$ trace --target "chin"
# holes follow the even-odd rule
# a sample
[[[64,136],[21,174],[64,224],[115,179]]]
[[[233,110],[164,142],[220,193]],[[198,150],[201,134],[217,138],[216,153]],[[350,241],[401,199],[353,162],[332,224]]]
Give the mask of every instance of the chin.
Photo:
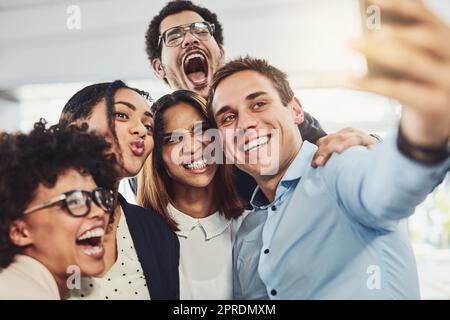
[[[272,165],[270,166],[260,166],[257,168],[252,168],[256,175],[263,176],[261,177],[267,176],[265,177],[273,176],[277,175],[279,172],[279,166]]]
[[[123,178],[127,178],[136,176],[141,170],[143,166],[143,164],[135,164],[137,165],[127,166],[125,167],[123,171],[122,176]]]
[[[205,98],[206,98],[209,92],[209,87],[205,87],[205,88],[197,90],[196,89],[196,93]]]
[[[209,186],[212,183],[213,177],[203,176],[198,176],[198,177],[191,178],[193,177],[184,177],[183,179],[183,183],[187,186],[195,188],[205,188]]]
[[[86,256],[82,256],[77,259],[77,261],[76,266],[80,267],[80,272],[82,276],[96,276],[102,273],[105,269],[104,254],[102,257],[94,258]]]
[[[97,263],[94,265],[87,266],[83,267],[82,265],[81,269],[81,275],[84,276],[97,276],[101,274],[105,269],[105,265],[102,261],[101,263]]]
[[[189,181],[189,183],[188,185],[192,187],[202,189],[200,188],[205,188],[209,186],[211,182],[209,181]]]

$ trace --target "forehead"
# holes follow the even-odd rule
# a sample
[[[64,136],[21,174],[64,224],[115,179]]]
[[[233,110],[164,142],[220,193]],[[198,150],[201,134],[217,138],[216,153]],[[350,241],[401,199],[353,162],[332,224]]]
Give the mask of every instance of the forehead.
[[[160,33],[162,33],[168,29],[182,25],[188,24],[205,20],[197,13],[193,11],[183,11],[178,13],[170,15],[163,19],[160,24],[159,29]]]
[[[137,111],[143,112],[150,111],[150,106],[146,99],[141,95],[133,90],[126,88],[121,88],[116,91],[114,98],[114,103],[116,104],[116,108],[121,105],[116,103],[121,101],[130,103],[135,106]],[[90,120],[94,118],[96,119],[101,118],[106,118],[106,101],[104,98],[93,107],[92,114]]]
[[[117,91],[114,97],[115,104],[116,103],[120,101],[132,103],[136,108],[136,111],[145,112],[150,112],[150,106],[145,98],[141,95],[135,91],[127,88],[122,88],[118,90]],[[120,105],[121,104],[117,104],[116,107]]]
[[[166,132],[170,132],[177,129],[191,129],[193,125],[197,122],[204,120],[200,112],[194,107],[190,104],[185,102],[180,102],[175,105],[171,107],[164,111],[163,117],[165,129]]]
[[[117,90],[114,96],[115,106],[116,109],[120,108],[120,110],[125,109],[130,112],[135,112],[139,115],[143,115],[146,111],[151,114],[150,107],[146,99],[136,92],[127,88],[122,88]],[[109,131],[107,111],[106,101],[107,100],[103,99],[93,107],[91,115],[87,121],[89,125],[89,129],[96,131],[101,134],[105,134]],[[122,104],[117,104],[119,101],[131,103],[136,109],[136,111],[133,111],[126,106]]]
[[[218,110],[218,108],[225,106],[235,106],[245,100],[248,95],[257,92],[266,92],[271,97],[275,99],[279,98],[278,92],[275,88],[271,80],[258,72],[250,70],[246,70],[244,71],[240,71],[229,76],[220,82],[215,91],[212,106],[214,111]]]
[[[34,202],[38,203],[39,202],[46,201],[63,193],[77,189],[91,191],[96,188],[96,184],[90,174],[81,174],[78,170],[74,169],[68,169],[58,174],[56,183],[54,186],[49,188],[41,184],[38,187],[35,194]]]

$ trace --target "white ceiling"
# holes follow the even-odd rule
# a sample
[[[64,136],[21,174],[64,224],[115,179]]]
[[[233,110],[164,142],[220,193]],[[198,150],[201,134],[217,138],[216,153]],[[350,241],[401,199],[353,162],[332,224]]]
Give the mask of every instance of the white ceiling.
[[[149,20],[165,5],[166,0],[9,0],[0,0],[0,90],[7,90],[30,84],[65,83],[120,79],[129,80],[147,80],[152,86],[161,87],[161,82],[155,79],[149,68],[144,46],[144,36]],[[224,27],[226,51],[228,57],[246,54],[267,58],[274,64],[288,72],[294,87],[304,87],[314,80],[316,85],[325,79],[329,79],[329,73],[335,75],[361,66],[361,61],[348,54],[347,41],[357,34],[360,26],[356,0],[226,0],[200,0],[195,2],[216,12]],[[81,10],[81,30],[70,30],[65,26],[69,15],[66,11],[69,5],[78,5]],[[430,0],[441,14],[450,14],[450,1]]]
[[[121,78],[127,80],[148,80],[158,82],[150,71],[144,48],[144,35],[150,19],[166,4],[165,0],[138,0],[128,1],[122,0],[60,1],[44,0],[0,0],[0,78],[0,89],[9,89],[28,84],[71,82],[100,81]],[[294,80],[307,73],[309,69],[322,70],[344,65],[333,62],[341,53],[322,47],[329,45],[332,50],[336,44],[345,45],[345,38],[354,25],[359,26],[357,13],[354,20],[349,19],[349,5],[343,7],[342,3],[356,3],[356,0],[322,0],[320,6],[317,1],[305,0],[254,0],[250,1],[230,0],[226,1],[209,0],[196,3],[206,6],[216,13],[224,26],[225,40],[228,57],[249,53],[257,56],[266,58],[283,69],[289,70]],[[68,5],[79,5],[81,12],[81,30],[70,30],[65,26],[69,14],[66,12]],[[336,33],[331,42],[317,41],[317,35],[322,38],[328,35],[329,30],[319,29],[324,25],[320,18],[322,14],[325,21],[337,19],[333,29]],[[322,58],[317,57],[322,52]]]
[[[64,0],[0,0],[0,11],[9,10],[20,10],[39,7],[46,7],[59,4],[63,4],[82,3],[88,1],[109,1],[107,0],[80,0],[76,1]]]

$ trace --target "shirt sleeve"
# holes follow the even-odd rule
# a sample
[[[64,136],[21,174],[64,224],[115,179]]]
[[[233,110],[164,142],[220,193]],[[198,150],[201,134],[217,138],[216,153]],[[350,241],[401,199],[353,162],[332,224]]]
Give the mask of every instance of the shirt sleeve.
[[[239,278],[236,272],[233,272],[233,299],[236,300],[243,300],[242,292],[239,280]]]
[[[337,200],[339,205],[350,218],[368,227],[388,231],[394,231],[399,221],[413,214],[416,206],[421,203],[434,188],[442,182],[450,168],[450,158],[440,165],[432,166],[423,165],[406,157],[399,152],[396,143],[396,134],[387,137],[387,138],[373,149],[369,150],[363,147],[354,147],[349,149],[341,155],[334,155],[323,169],[325,183],[328,189]]]

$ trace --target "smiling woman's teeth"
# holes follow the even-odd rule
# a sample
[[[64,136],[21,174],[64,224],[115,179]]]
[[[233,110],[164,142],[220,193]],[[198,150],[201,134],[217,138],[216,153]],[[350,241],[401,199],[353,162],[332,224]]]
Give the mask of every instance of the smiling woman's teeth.
[[[95,228],[97,229],[90,230],[84,233],[79,237],[78,236],[77,240],[83,240],[95,237],[100,237],[104,235],[104,229],[102,228]]]
[[[89,255],[87,256],[101,257],[104,251],[102,241],[102,237],[105,233],[104,228],[100,227],[94,228],[96,229],[89,230],[85,232],[76,239],[76,243],[80,247],[84,254]]]
[[[189,164],[185,164],[184,167],[187,169],[192,170],[196,170],[205,168],[207,165],[206,160],[202,159],[202,160],[195,161]]]
[[[93,246],[95,247],[88,248],[82,251],[86,254],[89,255],[95,255],[101,253],[103,249],[102,248],[101,246]]]

